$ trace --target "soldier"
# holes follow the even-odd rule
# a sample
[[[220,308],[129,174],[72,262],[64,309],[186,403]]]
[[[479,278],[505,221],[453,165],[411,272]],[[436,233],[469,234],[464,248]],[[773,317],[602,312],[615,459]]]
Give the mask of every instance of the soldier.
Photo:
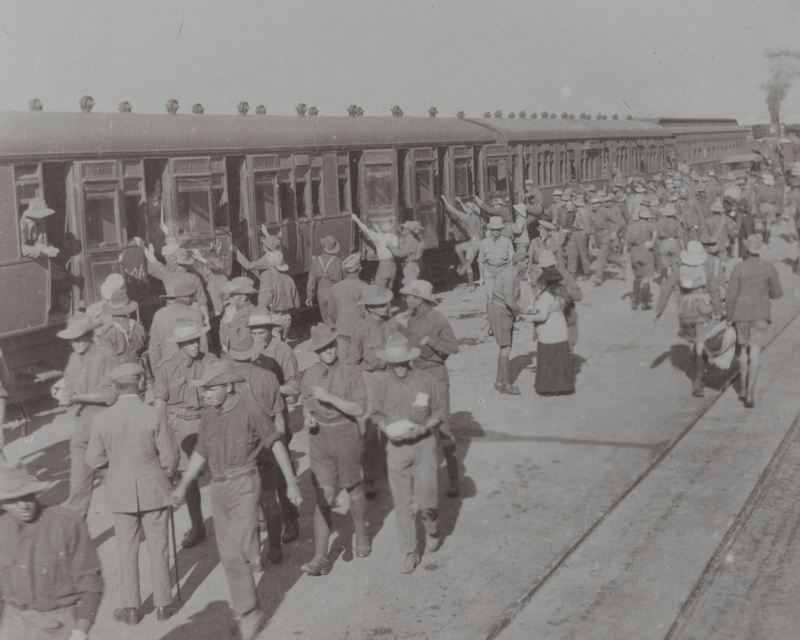
[[[22,256],[34,259],[44,256],[53,258],[57,256],[59,252],[58,248],[52,246],[47,243],[45,225],[39,221],[55,213],[53,209],[49,208],[43,198],[33,198],[28,201],[28,205],[20,220],[21,246]]]
[[[227,344],[233,332],[238,328],[247,326],[248,319],[255,307],[248,297],[258,293],[252,280],[246,277],[236,277],[223,286],[223,295],[227,296],[229,303],[220,321],[220,342],[223,350],[227,350]]]
[[[479,246],[478,262],[480,277],[479,283],[483,284],[487,299],[487,315],[491,302],[494,279],[510,262],[514,252],[513,244],[508,238],[502,235],[505,226],[501,217],[493,216],[487,226],[488,236],[481,240]]]
[[[390,305],[393,295],[390,290],[372,285],[366,289],[357,304],[365,308],[365,317],[353,331],[347,360],[361,368],[367,393],[368,402],[366,412],[358,421],[362,429],[364,481],[365,493],[368,499],[374,498],[377,494],[374,484],[382,455],[380,440],[375,423],[369,419],[375,403],[375,390],[380,382],[388,375],[385,363],[376,356],[377,351],[384,347],[389,336],[399,331],[399,324],[391,315]]]
[[[178,320],[186,320],[202,326],[204,320],[202,314],[192,306],[195,290],[193,283],[186,279],[178,279],[166,285],[166,295],[162,296],[167,302],[166,306],[156,311],[151,322],[148,350],[148,354],[150,365],[154,375],[163,360],[172,357],[178,349],[170,340],[174,333],[174,329]],[[205,333],[201,338],[200,349],[201,353],[208,353],[208,342]]]
[[[345,278],[340,282],[335,284],[331,289],[332,295],[331,314],[335,324],[339,349],[344,356],[348,353],[352,333],[363,317],[363,308],[357,304],[368,285],[360,278],[361,262],[360,255],[356,253],[348,256],[343,263]]]
[[[258,512],[260,497],[260,484],[255,462],[261,448],[271,448],[286,479],[290,497],[297,506],[302,500],[285,446],[267,418],[248,397],[235,392],[234,384],[244,382],[244,376],[235,372],[229,361],[216,361],[208,366],[201,378],[192,381],[192,387],[202,390],[205,405],[196,448],[193,452],[186,472],[171,496],[172,504],[177,506],[185,500],[187,490],[207,463],[213,476],[210,488],[218,551],[231,594],[231,605],[237,617],[241,640],[253,640],[264,623],[254,578],[251,552],[258,544]]]
[[[633,288],[631,300],[631,308],[635,310],[639,308],[640,302],[645,310],[650,309],[650,279],[654,276],[655,264],[655,256],[653,250],[657,234],[657,230],[650,220],[651,216],[649,209],[640,206],[637,219],[630,222],[626,232],[625,242],[628,246],[632,269],[634,275]]]
[[[512,263],[503,270],[494,280],[493,299],[489,309],[489,321],[499,349],[495,389],[502,394],[520,395],[519,389],[513,385],[510,376],[509,359],[513,336],[513,326],[517,316],[521,314],[520,299],[520,284],[528,267],[528,254],[524,252],[517,252],[512,259]]]
[[[146,248],[139,238],[139,243],[142,248],[147,261],[148,274],[161,280],[166,290],[170,284],[174,284],[178,280],[185,282],[192,282],[194,295],[193,302],[202,314],[206,325],[209,321],[209,314],[206,295],[200,278],[195,274],[188,271],[184,266],[190,266],[194,263],[188,250],[181,248],[176,242],[169,242],[162,248],[161,253],[165,260],[165,265],[158,261],[152,243]]]
[[[671,202],[664,206],[662,217],[656,224],[657,234],[657,244],[660,257],[662,283],[663,283],[679,263],[679,256],[685,243],[685,239],[681,225],[677,218],[677,209]]]
[[[82,518],[69,509],[56,506],[45,506],[38,501],[37,495],[49,487],[48,483],[40,482],[29,476],[24,468],[0,465],[0,541],[0,567],[0,591],[4,605],[0,627],[0,640],[87,640],[103,594],[103,582],[100,562],[93,542]]]
[[[740,388],[739,397],[747,408],[754,408],[754,391],[759,370],[761,350],[767,345],[768,337],[767,333],[771,321],[770,308],[772,299],[780,298],[783,294],[777,270],[772,263],[759,259],[767,248],[759,233],[747,238],[744,244],[746,251],[743,261],[735,266],[731,272],[726,293],[727,323],[736,327],[737,341],[740,346]]]
[[[750,204],[748,199],[744,198],[740,198],[737,203],[736,208],[737,212],[738,234],[738,254],[742,259],[746,254],[746,250],[744,242],[749,236],[756,233],[756,221],[750,212]]]
[[[98,337],[98,344],[111,350],[117,355],[120,363],[128,362],[139,363],[146,344],[147,337],[144,326],[129,316],[138,309],[138,303],[129,299],[124,289],[118,289],[112,294],[110,299],[103,304],[102,310],[110,319],[110,323],[102,328]]]
[[[323,322],[331,328],[335,327],[335,321],[331,315],[330,308],[332,295],[331,291],[332,286],[343,279],[342,260],[337,256],[340,246],[334,237],[329,235],[321,239],[322,250],[324,255],[317,255],[312,262],[309,270],[306,297],[306,306],[312,307],[315,291]],[[395,259],[391,258],[393,264]]]
[[[758,221],[761,223],[758,228],[759,232],[763,232],[764,243],[769,244],[771,228],[775,221],[779,208],[780,203],[782,206],[783,195],[775,186],[775,181],[774,176],[770,173],[764,173],[762,177],[763,183],[757,190],[757,196],[759,203],[759,216]]]
[[[448,480],[448,496],[455,497],[460,494],[458,471],[458,460],[456,454],[456,443],[447,420],[450,411],[449,380],[446,361],[449,356],[459,352],[458,342],[446,317],[432,308],[436,302],[433,296],[431,283],[420,280],[401,290],[401,294],[405,295],[409,311],[407,326],[401,330],[408,338],[412,346],[420,349],[422,355],[414,361],[415,369],[423,371],[432,377],[439,390],[445,404],[444,416],[437,432],[447,466]]]
[[[712,204],[710,209],[712,214],[705,222],[705,226],[706,230],[704,234],[709,236],[717,241],[717,255],[723,263],[727,263],[728,257],[728,247],[731,242],[735,242],[737,237],[737,232],[734,222],[728,217],[723,215],[724,209],[723,203],[718,200]]]
[[[607,261],[619,267],[623,280],[625,267],[622,257],[610,254],[610,247],[612,240],[617,238],[619,233],[622,229],[623,223],[621,216],[618,212],[614,212],[602,206],[603,200],[597,197],[592,199],[592,213],[589,226],[589,233],[594,236],[598,252],[593,268],[594,274],[593,280],[595,285],[602,285],[602,277]]]
[[[412,573],[420,561],[417,545],[415,515],[420,510],[426,533],[426,550],[434,553],[441,544],[437,526],[438,510],[438,494],[436,440],[433,436],[447,414],[446,400],[441,396],[442,389],[429,375],[412,367],[411,362],[420,355],[420,350],[409,346],[409,341],[401,334],[393,334],[382,351],[377,352],[377,356],[386,363],[391,372],[381,383],[376,391],[375,417],[380,429],[389,437],[388,454],[389,481],[396,515],[397,537],[404,560],[401,573]]]
[[[529,245],[531,241],[528,232],[528,213],[527,206],[523,203],[517,203],[512,207],[516,215],[513,228],[514,232],[514,243],[516,252],[527,251]]]
[[[310,463],[316,495],[316,508],[314,514],[315,554],[311,561],[301,566],[302,571],[313,576],[327,575],[331,569],[328,553],[328,545],[332,524],[332,509],[337,485],[348,490],[349,508],[355,530],[354,554],[358,557],[367,557],[372,550],[366,528],[366,501],[362,482],[361,457],[361,438],[356,419],[364,415],[367,404],[366,388],[359,368],[340,359],[337,353],[336,334],[321,322],[311,329],[311,346],[320,360],[303,373],[301,393],[305,426],[309,428],[310,452]]]
[[[258,304],[267,308],[274,319],[280,320],[282,324],[281,331],[281,338],[286,341],[291,324],[291,318],[290,311],[301,308],[298,290],[293,279],[285,273],[289,268],[285,263],[282,252],[276,251],[271,254],[271,260],[267,269],[261,272],[261,279],[258,296]]]
[[[473,264],[479,252],[480,242],[484,234],[482,221],[477,206],[471,203],[464,203],[457,199],[463,210],[463,212],[450,203],[444,195],[441,196],[445,210],[467,239],[456,244],[455,250],[461,264],[457,270],[458,275],[466,275],[469,287],[474,288],[474,277]]]
[[[207,294],[211,301],[210,316],[209,321],[211,328],[208,336],[214,336],[218,341],[221,318],[225,310],[225,295],[223,291],[228,279],[224,272],[224,268],[221,261],[215,257],[204,258],[197,249],[193,249],[192,254],[194,258],[201,266],[197,271],[205,279]],[[213,346],[216,354],[220,351],[221,345],[217,343]]]
[[[178,446],[163,413],[144,403],[139,397],[144,369],[136,363],[125,363],[115,368],[108,376],[118,395],[116,404],[94,416],[86,457],[87,463],[96,470],[107,464],[105,508],[112,513],[121,575],[120,607],[113,612],[114,620],[134,625],[140,621],[139,549],[142,530],[146,536],[154,603],[159,621],[167,620],[178,611],[170,590],[168,547],[169,498],[172,488],[170,479],[177,469],[179,457]]]
[[[181,454],[178,468],[180,472],[186,472],[190,457],[197,443],[201,417],[201,393],[190,383],[202,377],[206,366],[214,360],[213,356],[201,354],[201,340],[210,329],[190,319],[178,319],[175,324],[173,335],[169,340],[176,348],[172,355],[162,361],[156,370],[153,391],[155,408],[165,412],[168,423],[180,448]],[[205,540],[205,528],[202,513],[199,485],[195,482],[188,484],[186,503],[192,527],[185,535],[182,541],[182,548],[192,548]]]
[[[585,199],[579,195],[575,199],[573,204],[576,208],[574,222],[574,230],[571,234],[576,244],[579,260],[580,258],[580,270],[582,274],[582,279],[589,280],[591,273],[591,258],[589,250],[589,238],[591,227],[591,213],[586,207]],[[577,274],[577,270],[572,273]]]
[[[63,377],[54,386],[54,395],[62,406],[70,407],[69,415],[74,420],[74,431],[70,444],[71,461],[70,474],[70,494],[64,506],[78,512],[83,518],[87,517],[92,495],[94,471],[86,462],[86,449],[90,438],[92,419],[104,408],[114,403],[115,393],[106,376],[119,364],[116,355],[109,349],[96,345],[94,341],[94,330],[101,325],[85,314],[79,313],[69,318],[65,329],[57,333],[58,337],[69,341],[72,349]]]
[[[403,223],[401,227],[401,233],[399,239],[399,245],[396,249],[387,243],[387,247],[394,257],[403,260],[403,276],[402,285],[405,286],[418,278],[421,271],[421,261],[425,247],[422,237],[422,227],[419,222],[411,220]]]
[[[285,426],[284,443],[288,450],[293,433],[289,427],[289,404],[294,404],[299,396],[301,379],[297,358],[293,349],[273,335],[272,329],[280,326],[280,321],[272,319],[266,308],[258,306],[250,317],[247,328],[259,346],[251,358],[253,364],[272,372],[277,378],[285,405],[283,414]],[[271,474],[268,479],[274,481],[280,508],[283,529],[282,543],[287,544],[299,538],[299,514],[296,508],[288,498],[286,484],[281,473],[277,473],[275,467],[276,463],[270,455],[265,454],[270,460],[269,465]],[[262,505],[265,510],[274,510],[273,496],[265,490],[262,500]]]
[[[356,214],[351,214],[351,218],[374,245],[378,260],[377,270],[374,279],[375,285],[392,290],[394,286],[397,270],[397,262],[394,254],[389,247],[398,248],[399,242],[392,223],[388,221],[373,224],[373,231],[360,220]]]
[[[704,348],[706,338],[721,316],[722,309],[719,291],[719,282],[714,270],[707,265],[707,255],[700,242],[691,241],[680,255],[681,264],[662,285],[654,321],[657,321],[665,309],[671,293],[675,287],[679,287],[679,316],[680,330],[678,335],[691,343],[695,356],[695,371],[692,394],[696,397],[704,397]]]
[[[233,370],[244,377],[244,382],[235,384],[234,391],[241,395],[247,395],[259,408],[261,412],[281,435],[284,445],[288,447],[286,439],[287,425],[285,419],[286,405],[281,392],[277,374],[265,367],[254,364],[251,359],[262,350],[263,344],[255,341],[246,327],[238,327],[230,336],[228,356],[233,362]],[[278,564],[283,560],[281,538],[283,525],[281,509],[276,497],[278,488],[275,473],[280,474],[280,469],[272,451],[264,448],[257,459],[257,464],[262,490],[261,506],[264,513],[268,536],[268,559],[271,564]],[[256,545],[250,556],[252,565],[257,568],[262,566],[260,550]]]

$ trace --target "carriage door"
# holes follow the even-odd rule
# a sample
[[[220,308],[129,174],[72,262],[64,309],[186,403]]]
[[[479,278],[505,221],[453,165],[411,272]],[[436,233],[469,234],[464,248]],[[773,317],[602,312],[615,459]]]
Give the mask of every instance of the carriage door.
[[[475,170],[476,164],[472,146],[453,146],[448,149],[443,191],[451,202],[457,197],[466,202],[472,198],[476,192]],[[448,214],[445,218],[446,238],[458,241],[466,240],[467,236],[458,225],[454,224]]]
[[[227,273],[230,273],[232,261],[232,244],[225,158],[198,157],[194,158],[171,158],[168,166],[169,176],[164,176],[164,201],[170,205],[164,208],[164,221],[178,240],[181,246],[187,249],[198,249],[204,257],[216,257],[221,261]]]
[[[411,188],[410,198],[409,202],[413,211],[413,219],[419,221],[423,228],[423,239],[426,249],[437,248],[439,241],[437,232],[440,218],[439,183],[437,150],[433,148],[416,148],[410,150],[406,160],[408,167],[406,172]]]
[[[321,249],[320,239],[328,235],[333,236],[340,244],[340,258],[348,255],[353,244],[351,235],[353,226],[350,216],[353,210],[351,202],[350,171],[348,152],[332,152],[322,154],[322,181],[321,185],[323,196],[321,206],[321,216],[316,214],[314,222],[314,241],[311,247],[311,254],[320,253]],[[312,196],[319,190],[318,176],[312,162]]]
[[[88,304],[100,300],[100,287],[108,275],[115,273],[123,275],[128,283],[140,283],[146,278],[143,252],[128,234],[125,190],[118,161],[99,161],[95,162],[76,162],[80,208],[84,215],[79,215],[84,251],[86,285],[84,291],[84,302]],[[135,180],[140,176],[129,176]],[[137,215],[134,210],[131,215]]]
[[[482,183],[483,199],[489,205],[492,199],[499,197],[505,199],[509,197],[510,178],[508,160],[508,146],[502,145],[486,145],[483,150],[483,168]]]
[[[396,151],[393,149],[364,151],[361,157],[359,169],[359,179],[360,199],[362,204],[360,213],[362,221],[370,228],[376,223],[390,222],[395,228],[398,223],[397,178],[397,166]],[[365,243],[367,250],[367,259],[377,259],[374,250]]]

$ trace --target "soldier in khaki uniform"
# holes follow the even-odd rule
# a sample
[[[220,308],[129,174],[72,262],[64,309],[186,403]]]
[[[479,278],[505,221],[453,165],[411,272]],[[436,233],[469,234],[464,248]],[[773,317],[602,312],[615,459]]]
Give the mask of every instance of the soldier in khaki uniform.
[[[189,320],[178,319],[171,341],[178,349],[156,369],[153,390],[155,408],[166,412],[167,421],[173,432],[181,452],[178,470],[184,472],[187,468],[189,459],[196,445],[201,420],[201,393],[190,383],[201,378],[208,363],[214,360],[213,356],[203,356],[200,349],[201,340],[210,329]],[[185,535],[182,542],[183,548],[192,548],[205,540],[205,528],[203,520],[199,486],[194,482],[188,485],[186,501],[192,527]]]
[[[109,468],[106,478],[106,509],[113,514],[117,551],[121,569],[120,608],[114,612],[114,619],[134,625],[140,621],[139,550],[141,532],[145,532],[150,566],[150,574],[158,621],[168,620],[177,610],[170,591],[168,547],[169,496],[172,489],[170,479],[177,469],[179,454],[177,443],[163,413],[144,403],[139,396],[144,369],[136,363],[126,363],[115,368],[108,376],[119,396],[114,405],[95,416],[86,456],[88,465],[96,469],[108,464]]]

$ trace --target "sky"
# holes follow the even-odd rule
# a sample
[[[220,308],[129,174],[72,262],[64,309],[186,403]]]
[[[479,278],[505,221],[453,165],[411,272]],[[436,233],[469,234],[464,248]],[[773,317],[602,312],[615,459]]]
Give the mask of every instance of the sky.
[[[321,115],[345,115],[348,104],[360,105],[368,116],[388,116],[393,105],[399,105],[407,115],[426,116],[431,105],[450,118],[462,109],[469,117],[480,117],[485,111],[568,112],[643,117],[735,117],[744,125],[770,121],[762,85],[770,76],[766,53],[782,48],[800,50],[800,0],[133,0],[0,0],[0,110],[26,110],[29,99],[40,98],[46,111],[77,111],[81,95],[92,95],[96,111],[116,111],[120,101],[129,100],[135,113],[165,113],[167,99],[176,98],[183,114],[199,101],[207,113],[236,114],[237,103],[264,104],[269,114],[294,114],[298,102],[317,107]],[[800,82],[790,88],[782,112],[782,121],[800,123]]]

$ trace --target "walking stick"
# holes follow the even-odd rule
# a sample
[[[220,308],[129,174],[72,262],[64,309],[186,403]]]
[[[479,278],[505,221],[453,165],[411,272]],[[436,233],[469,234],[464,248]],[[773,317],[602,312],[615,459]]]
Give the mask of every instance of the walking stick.
[[[173,552],[175,564],[176,584],[178,601],[181,602],[180,577],[178,563],[178,556],[176,538],[173,507],[169,505],[169,522],[171,530],[171,535],[173,548]]]

